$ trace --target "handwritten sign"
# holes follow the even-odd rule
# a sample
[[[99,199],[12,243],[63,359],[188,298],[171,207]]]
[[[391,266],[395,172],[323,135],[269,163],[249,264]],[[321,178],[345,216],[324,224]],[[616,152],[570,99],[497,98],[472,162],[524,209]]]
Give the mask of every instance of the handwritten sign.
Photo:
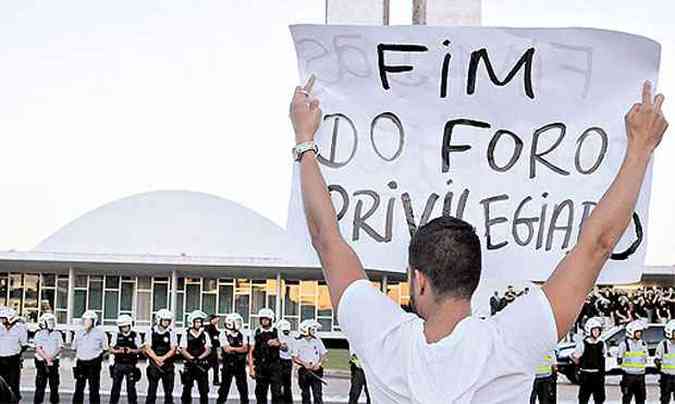
[[[660,56],[660,44],[646,38],[623,33],[591,29],[519,29],[503,28],[400,26],[392,27],[300,25],[291,28],[296,48],[301,81],[311,73],[317,74],[315,92],[321,101],[324,119],[317,135],[322,171],[328,184],[343,236],[359,254],[366,268],[404,272],[407,265],[407,246],[416,229],[436,216],[449,215],[462,218],[476,227],[484,250],[484,277],[544,281],[567,251],[574,246],[584,219],[588,217],[619,169],[626,147],[624,116],[629,107],[639,100],[642,81],[656,82]],[[599,279],[601,283],[635,282],[640,278],[645,251],[651,177],[650,168],[631,223]],[[306,253],[296,258],[299,265],[316,265],[318,261],[309,244],[300,195],[299,174],[295,167],[287,230],[307,245]]]

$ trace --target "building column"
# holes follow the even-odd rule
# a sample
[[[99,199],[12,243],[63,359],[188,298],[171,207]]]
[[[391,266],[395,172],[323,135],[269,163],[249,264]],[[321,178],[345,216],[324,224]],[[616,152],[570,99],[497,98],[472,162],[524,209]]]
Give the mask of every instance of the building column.
[[[413,24],[432,25],[481,25],[481,0],[413,0]]]
[[[73,325],[74,299],[74,290],[75,272],[73,267],[69,265],[68,272],[68,282],[67,305],[67,313],[66,324],[68,329]],[[71,342],[71,333],[66,331],[66,342],[69,343]],[[58,283],[58,277],[57,280]]]
[[[388,277],[385,273],[383,276],[381,284],[382,292],[386,295],[388,291]]]
[[[276,276],[276,283],[275,288],[276,286],[275,305],[275,318],[280,321],[282,313],[281,308],[281,293],[282,289],[281,284],[281,273],[277,271]]]
[[[389,20],[389,0],[326,0],[326,24],[358,24],[387,25]]]
[[[177,280],[178,278],[177,273],[177,269],[173,267],[171,275],[170,292],[170,309],[176,317],[177,305]]]

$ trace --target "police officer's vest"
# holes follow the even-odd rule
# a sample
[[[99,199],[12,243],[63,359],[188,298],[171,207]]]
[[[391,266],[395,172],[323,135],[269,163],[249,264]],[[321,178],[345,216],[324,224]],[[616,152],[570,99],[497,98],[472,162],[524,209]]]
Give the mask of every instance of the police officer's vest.
[[[542,363],[536,367],[536,378],[543,378],[551,376],[553,372],[553,368],[554,360],[553,356],[549,354],[546,354]]]
[[[631,351],[629,341],[627,338],[625,341],[626,351],[623,356],[622,364],[622,368],[626,373],[633,374],[644,374],[645,372],[647,357],[646,353],[643,351],[644,345],[643,341],[638,347],[641,349],[637,351]]]
[[[602,372],[606,371],[605,370],[605,359],[603,349],[605,345],[601,342],[591,343],[586,339],[584,339],[584,352],[580,359],[579,364],[580,369],[585,370],[594,370]]]
[[[669,352],[668,340],[664,340],[662,343],[664,344],[663,355],[661,362],[661,373],[668,375],[675,375],[675,352]]]
[[[121,332],[117,334],[116,345],[117,348],[123,348],[136,349],[140,348],[135,344],[136,335],[136,331],[132,331],[127,335],[123,335]],[[115,354],[115,363],[135,364],[138,358],[138,354],[134,353],[121,353],[119,354]]]
[[[162,333],[155,332],[153,327],[151,334],[151,347],[154,352],[159,356],[163,356],[169,352],[171,348],[170,339],[170,332],[168,329],[166,332]]]
[[[192,356],[196,358],[200,356],[205,352],[206,348],[206,336],[205,332],[201,332],[198,336],[194,336],[190,330],[186,331],[187,343],[187,352]]]
[[[278,338],[278,332],[276,328],[272,329],[273,330],[264,332],[258,328],[255,332],[254,338],[255,346],[253,354],[254,364],[257,368],[259,366],[264,367],[280,361],[279,351],[279,347],[273,347],[268,345],[268,341]]]
[[[236,365],[245,365],[246,361],[246,353],[239,353],[231,352],[229,353],[224,353],[223,360],[225,364]],[[244,344],[244,336],[240,331],[233,335],[225,331],[225,333],[227,340],[229,346],[235,348],[241,348]]]

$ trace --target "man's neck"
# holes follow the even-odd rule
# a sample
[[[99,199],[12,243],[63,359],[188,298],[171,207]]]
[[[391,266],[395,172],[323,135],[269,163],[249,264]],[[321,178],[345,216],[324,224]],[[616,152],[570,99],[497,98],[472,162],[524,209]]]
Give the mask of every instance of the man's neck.
[[[433,305],[429,311],[430,313],[424,321],[424,334],[427,343],[434,343],[439,341],[453,332],[459,322],[467,317],[471,314],[470,302],[463,299],[445,299]]]

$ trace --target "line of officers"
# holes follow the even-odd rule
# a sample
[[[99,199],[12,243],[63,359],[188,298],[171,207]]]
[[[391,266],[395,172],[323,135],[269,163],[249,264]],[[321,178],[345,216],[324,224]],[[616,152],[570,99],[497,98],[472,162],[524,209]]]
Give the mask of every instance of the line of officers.
[[[317,334],[320,324],[312,319],[300,323],[298,336],[291,335],[291,323],[284,319],[274,324],[274,312],[268,308],[258,311],[259,325],[250,339],[241,332],[243,320],[238,313],[226,315],[223,332],[219,332],[216,326],[219,317],[196,310],[188,315],[187,326],[179,342],[173,325],[174,313],[164,309],[157,312],[155,323],[143,342],[141,336],[133,327],[133,318],[127,315],[120,315],[117,321],[118,331],[113,335],[110,344],[106,333],[97,324],[97,313],[87,310],[82,316],[82,328],[76,331],[72,344],[76,359],[72,370],[75,381],[73,403],[83,403],[88,384],[88,403],[100,403],[100,380],[104,357],[108,351],[115,356],[109,370],[112,381],[109,403],[118,404],[123,381],[126,385],[128,403],[137,404],[136,383],[143,377],[137,363],[142,354],[149,358],[146,373],[148,386],[145,403],[156,403],[158,385],[162,384],[165,404],[172,404],[175,374],[174,362],[180,356],[183,360],[183,369],[179,371],[182,388],[181,403],[192,403],[192,388],[197,385],[200,403],[208,403],[209,382],[208,378],[209,370],[214,369],[214,383],[219,385],[217,403],[226,403],[233,378],[242,403],[248,403],[247,365],[249,376],[256,381],[255,394],[257,403],[266,403],[270,391],[273,403],[292,403],[291,381],[294,364],[298,369],[298,383],[301,390],[303,403],[322,403],[323,366],[328,352]],[[20,402],[21,355],[28,345],[27,330],[14,309],[3,307],[0,312],[0,403]],[[56,328],[56,318],[51,314],[43,314],[39,320],[39,329],[34,337],[36,377],[34,403],[43,403],[47,384],[50,390],[49,399],[50,403],[58,403],[60,376],[59,357],[64,345],[61,333]]]
[[[584,326],[585,338],[577,344],[571,358],[579,368],[578,375],[579,386],[578,399],[579,404],[588,404],[592,395],[594,404],[603,404],[606,398],[605,385],[605,360],[607,353],[605,344],[600,338],[603,323],[597,318],[590,318]],[[643,321],[637,320],[626,325],[626,340],[618,346],[617,361],[622,370],[622,376],[620,384],[623,404],[630,404],[633,400],[637,404],[644,404],[646,400],[646,386],[645,379],[647,363],[649,357],[648,346],[643,339],[643,333],[646,327]],[[675,403],[675,320],[670,320],[664,327],[664,339],[657,344],[654,362],[659,373],[660,404]],[[530,400],[531,404],[537,402],[547,404],[556,402],[556,383],[555,352],[545,356],[544,360],[536,370],[536,375]]]

